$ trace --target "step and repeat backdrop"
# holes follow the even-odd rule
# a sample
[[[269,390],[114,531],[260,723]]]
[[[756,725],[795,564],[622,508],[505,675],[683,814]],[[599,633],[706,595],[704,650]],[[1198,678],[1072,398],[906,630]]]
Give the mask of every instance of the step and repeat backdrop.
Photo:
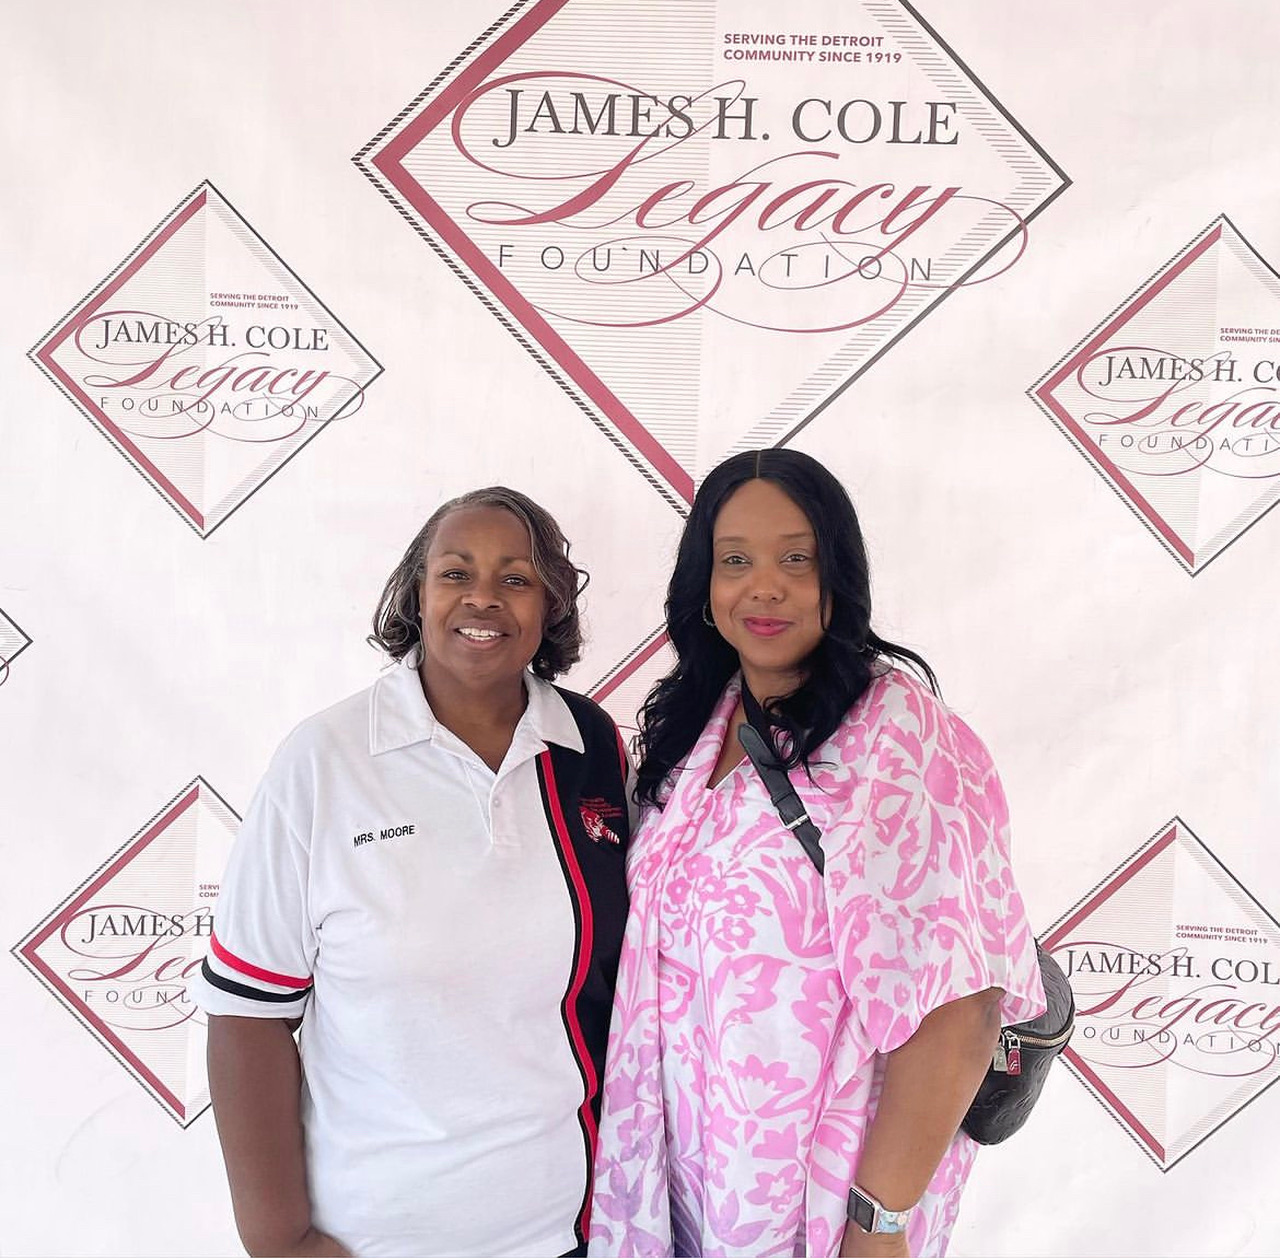
[[[1280,496],[1280,92],[1272,68],[1280,11],[1266,0],[1012,6],[992,0],[506,0],[43,5],[4,0],[0,465],[0,995],[0,1254],[197,1256],[237,1251],[203,1070],[205,1023],[186,991],[207,945],[228,846],[273,747],[300,718],[364,686],[386,663],[363,641],[382,582],[421,523],[444,498],[493,482],[521,488],[555,512],[592,580],[585,599],[590,645],[568,682],[599,697],[625,727],[671,658],[662,633],[663,590],[682,520],[700,477],[729,452],[780,443],[816,454],[849,486],[869,537],[879,631],[926,654],[953,705],[991,745],[1012,802],[1016,868],[1038,932],[1077,986],[1077,1035],[1025,1133],[980,1157],[953,1246],[958,1255],[1265,1255],[1280,1252],[1280,1090],[1280,775],[1278,771]]]

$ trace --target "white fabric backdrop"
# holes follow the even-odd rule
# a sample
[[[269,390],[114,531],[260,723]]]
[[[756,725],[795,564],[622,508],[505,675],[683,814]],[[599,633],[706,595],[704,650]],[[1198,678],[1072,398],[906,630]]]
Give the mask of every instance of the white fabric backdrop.
[[[3,0],[0,354],[0,611],[32,640],[0,682],[0,928],[15,946],[198,775],[241,813],[274,745],[299,718],[365,685],[381,664],[363,640],[381,583],[418,525],[442,498],[493,481],[519,486],[555,511],[593,580],[585,601],[591,642],[569,684],[589,690],[660,623],[663,587],[681,519],[386,202],[349,160],[505,9],[493,0],[458,6],[414,2],[32,5]],[[1027,254],[998,280],[950,296],[801,433],[794,444],[824,459],[848,484],[869,535],[880,631],[925,651],[955,706],[991,745],[1012,803],[1017,871],[1036,929],[1046,930],[1173,815],[1183,817],[1263,908],[1280,911],[1274,575],[1280,565],[1280,519],[1266,518],[1194,578],[1176,562],[1024,392],[1219,214],[1226,213],[1264,259],[1280,262],[1278,90],[1272,64],[1280,12],[1265,0],[1115,5],[955,0],[922,8],[925,17],[1074,182],[1031,226]],[[26,356],[201,181],[210,181],[385,368],[350,423],[334,423],[209,539],[186,527]],[[0,1094],[0,1253],[201,1256],[238,1250],[210,1113],[178,1125],[14,957],[0,969],[5,1026]],[[1069,1072],[1058,1069],[1027,1135],[980,1158],[953,1247],[965,1255],[1267,1255],[1280,1251],[1275,1142],[1280,1092],[1264,1094],[1164,1173]]]

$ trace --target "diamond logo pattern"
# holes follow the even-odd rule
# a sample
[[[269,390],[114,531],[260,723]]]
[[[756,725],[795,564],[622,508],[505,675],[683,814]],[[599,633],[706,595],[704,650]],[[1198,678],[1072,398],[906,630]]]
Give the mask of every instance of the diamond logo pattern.
[[[1196,575],[1277,503],[1280,487],[1280,278],[1226,217],[1221,215],[1120,305],[1031,390],[1031,395],[1189,574]]]
[[[354,159],[358,166],[671,505],[683,511],[703,473],[736,449],[786,443],[948,295],[992,280],[1019,259],[1027,244],[1027,226],[1067,185],[1066,177],[913,8],[900,0],[862,0],[842,6],[835,36],[830,5],[800,0],[788,7],[785,37],[764,32],[757,7],[740,0],[698,0],[620,8],[601,0],[522,0],[471,45]]]
[[[1077,999],[1076,1029],[1063,1060],[1159,1168],[1168,1171],[1280,1078],[1280,925],[1179,818],[1174,818],[1054,926],[1042,942],[1067,972]]]
[[[0,686],[9,679],[12,664],[17,658],[31,643],[30,638],[0,609]]]
[[[204,1058],[206,1019],[187,995],[187,983],[203,960],[222,872],[239,822],[238,816],[204,780],[197,777],[15,947],[13,953],[184,1129],[210,1104]]]
[[[370,354],[211,184],[203,183],[170,214],[129,257],[31,351],[33,359],[115,447],[201,536],[208,536],[327,425],[351,418],[362,406],[365,390],[382,370]]]
[[[638,733],[637,716],[646,697],[653,686],[674,667],[675,657],[664,628],[654,632],[588,691],[592,698],[609,712],[617,724],[628,747]]]

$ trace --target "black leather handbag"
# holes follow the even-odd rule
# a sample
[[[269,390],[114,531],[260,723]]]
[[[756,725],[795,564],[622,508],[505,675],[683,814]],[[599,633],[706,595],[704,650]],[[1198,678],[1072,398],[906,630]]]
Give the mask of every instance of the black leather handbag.
[[[1053,1061],[1067,1045],[1074,1026],[1074,1001],[1070,984],[1058,964],[1037,943],[1036,948],[1047,1005],[1046,1012],[1030,1021],[1002,1028],[991,1063],[974,1099],[961,1124],[964,1133],[982,1145],[1002,1143],[1023,1126],[1042,1090]],[[743,701],[748,723],[738,726],[738,738],[760,776],[783,823],[796,837],[822,876],[825,865],[820,833],[806,812],[768,737],[768,725],[759,704],[744,686]]]
[[[1075,1008],[1071,986],[1058,964],[1037,942],[1037,954],[1047,1005],[1046,1012],[1032,1020],[1002,1028],[992,1062],[960,1127],[976,1142],[989,1146],[1004,1141],[1023,1126],[1042,1090],[1054,1059],[1065,1049],[1073,1030]]]

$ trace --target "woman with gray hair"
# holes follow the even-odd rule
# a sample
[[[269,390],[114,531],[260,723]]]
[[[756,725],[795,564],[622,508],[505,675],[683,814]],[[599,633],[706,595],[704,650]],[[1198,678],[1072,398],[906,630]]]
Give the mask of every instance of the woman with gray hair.
[[[370,639],[398,663],[370,688],[303,722],[278,750],[245,818],[225,876],[196,997],[209,1015],[209,1081],[240,1236],[251,1255],[583,1255],[605,1045],[626,907],[623,867],[629,828],[626,755],[614,723],[593,702],[551,685],[580,655],[578,597],[585,582],[554,519],[522,494],[496,486],[464,495],[439,508],[414,538],[383,590]]]

